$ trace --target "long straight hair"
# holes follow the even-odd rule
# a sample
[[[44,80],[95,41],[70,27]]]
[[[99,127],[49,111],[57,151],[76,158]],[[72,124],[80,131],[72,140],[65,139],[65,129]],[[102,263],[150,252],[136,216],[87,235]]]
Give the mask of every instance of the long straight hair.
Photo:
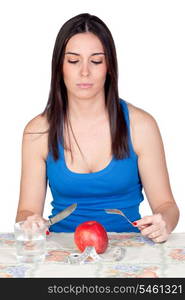
[[[81,33],[90,32],[96,35],[102,43],[105,53],[107,68],[106,78],[104,87],[105,97],[105,104],[108,112],[110,128],[112,153],[116,159],[121,159],[129,156],[128,137],[128,131],[126,123],[119,100],[118,89],[118,71],[117,58],[115,46],[111,33],[103,21],[96,16],[85,13],[76,16],[70,19],[62,26],[57,35],[54,47],[52,59],[52,69],[50,90],[47,104],[41,115],[46,116],[49,124],[48,135],[48,149],[52,154],[55,161],[59,159],[59,153],[58,144],[60,141],[65,149],[64,128],[64,124],[67,124],[68,108],[68,100],[66,87],[64,83],[63,72],[63,64],[66,45],[70,38],[76,34]]]

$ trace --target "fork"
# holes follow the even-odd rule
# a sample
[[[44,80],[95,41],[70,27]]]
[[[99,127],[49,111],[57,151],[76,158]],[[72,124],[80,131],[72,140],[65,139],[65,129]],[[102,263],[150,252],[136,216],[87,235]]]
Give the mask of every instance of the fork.
[[[131,221],[129,219],[121,210],[117,209],[105,209],[105,212],[109,214],[116,214],[121,215],[134,227],[135,227]]]

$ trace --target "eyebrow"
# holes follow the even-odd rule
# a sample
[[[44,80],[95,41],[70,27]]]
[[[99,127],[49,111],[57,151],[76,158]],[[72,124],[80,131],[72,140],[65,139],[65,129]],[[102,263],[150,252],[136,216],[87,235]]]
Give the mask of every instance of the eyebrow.
[[[101,55],[105,55],[106,54],[102,52],[99,52],[91,54],[91,56]],[[73,52],[67,52],[64,54],[69,54],[73,55],[80,56],[80,54]]]

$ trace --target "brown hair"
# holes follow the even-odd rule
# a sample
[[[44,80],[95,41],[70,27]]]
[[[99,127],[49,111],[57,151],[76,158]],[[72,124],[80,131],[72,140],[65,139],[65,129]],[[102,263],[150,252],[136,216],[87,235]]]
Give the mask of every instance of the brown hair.
[[[61,28],[57,35],[54,47],[52,61],[52,69],[50,90],[47,104],[41,115],[46,115],[49,124],[48,137],[48,149],[51,151],[55,161],[59,159],[58,142],[61,142],[63,146],[65,146],[63,130],[65,124],[67,124],[67,115],[68,103],[66,86],[65,86],[61,69],[63,64],[65,47],[71,37],[78,33],[90,32],[96,35],[100,40],[104,48],[107,66],[107,72],[104,89],[105,93],[105,102],[109,116],[110,128],[112,144],[112,153],[116,159],[121,159],[129,155],[128,138],[128,131],[123,113],[119,102],[118,89],[118,71],[117,58],[115,46],[111,33],[105,23],[97,17],[84,12],[68,20]]]

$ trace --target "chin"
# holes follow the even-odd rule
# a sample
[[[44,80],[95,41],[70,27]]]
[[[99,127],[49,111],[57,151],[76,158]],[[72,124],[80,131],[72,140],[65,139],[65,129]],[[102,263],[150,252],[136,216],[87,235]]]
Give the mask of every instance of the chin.
[[[91,99],[96,96],[96,93],[88,92],[87,91],[85,92],[78,93],[72,94],[77,98],[83,99],[86,100],[89,99],[87,98]]]

